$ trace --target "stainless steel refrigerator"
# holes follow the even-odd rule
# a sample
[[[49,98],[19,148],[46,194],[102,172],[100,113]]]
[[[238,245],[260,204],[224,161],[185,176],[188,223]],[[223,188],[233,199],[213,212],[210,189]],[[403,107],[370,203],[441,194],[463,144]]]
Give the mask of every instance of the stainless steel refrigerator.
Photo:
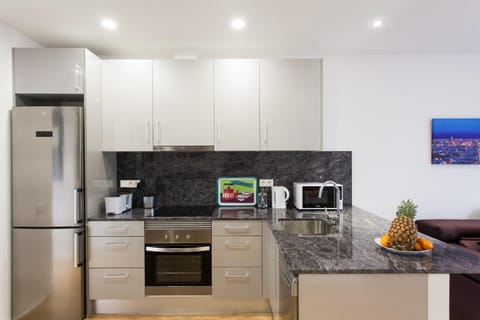
[[[83,145],[83,107],[15,107],[12,111],[12,210],[13,214],[12,247],[12,319],[79,320],[85,317],[84,262],[84,240]]]

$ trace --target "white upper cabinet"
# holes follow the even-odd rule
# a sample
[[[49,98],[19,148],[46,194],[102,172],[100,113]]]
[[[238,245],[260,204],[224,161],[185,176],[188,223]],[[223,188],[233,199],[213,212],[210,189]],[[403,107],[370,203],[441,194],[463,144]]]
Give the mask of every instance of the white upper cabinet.
[[[321,60],[293,59],[291,60],[260,60],[260,138],[261,150],[321,150]]]
[[[153,109],[154,145],[162,147],[187,146],[208,146],[213,147],[214,141],[213,67],[213,60],[182,61],[166,60],[153,60]]]
[[[84,71],[85,49],[79,48],[16,48],[14,51],[14,81],[16,94],[83,94],[84,90]]]
[[[243,151],[250,150],[254,151],[259,150],[259,64],[258,60],[216,60],[214,64],[215,108],[215,150],[224,151]]]
[[[152,85],[153,71],[152,60],[104,60],[102,64],[102,99],[103,121],[103,151],[153,151],[152,103],[153,88]]]

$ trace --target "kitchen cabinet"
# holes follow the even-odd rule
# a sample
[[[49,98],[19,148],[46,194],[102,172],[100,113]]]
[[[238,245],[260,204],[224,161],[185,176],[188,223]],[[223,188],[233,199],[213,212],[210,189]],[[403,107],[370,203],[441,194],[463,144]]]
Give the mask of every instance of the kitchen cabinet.
[[[215,108],[215,150],[222,151],[256,151],[260,149],[259,132],[259,64],[258,60],[216,60],[214,63],[214,82],[215,90],[214,94]]]
[[[79,48],[14,48],[14,85],[16,94],[84,94],[84,89],[85,49]]]
[[[279,304],[280,306],[279,297],[279,251],[278,246],[272,232],[268,221],[264,221],[263,224],[263,297],[269,300],[271,310],[276,320],[279,313]]]
[[[317,59],[286,59],[284,60],[260,60],[260,142],[261,150],[321,150],[321,61]]]
[[[144,293],[144,221],[94,221],[88,223],[88,269],[89,299],[113,299],[144,298]]]
[[[214,122],[213,85],[213,60],[184,61],[162,60],[153,60],[153,108],[154,146],[164,147],[181,146],[209,146],[213,149],[214,141]]]
[[[428,274],[299,274],[299,319],[305,320],[328,319],[383,319],[402,320],[406,319],[419,320],[428,320]],[[372,301],[375,301],[375,307],[372,307]],[[444,309],[443,307],[436,305],[437,308]],[[445,315],[448,319],[448,310]],[[346,301],[349,301],[346,309]]]
[[[262,221],[245,220],[241,221],[214,221],[212,225],[212,296],[215,298],[257,298],[262,297]]]
[[[152,81],[153,73],[152,60],[104,60],[102,64],[102,99],[103,121],[103,151],[153,151],[152,107],[153,93]]]

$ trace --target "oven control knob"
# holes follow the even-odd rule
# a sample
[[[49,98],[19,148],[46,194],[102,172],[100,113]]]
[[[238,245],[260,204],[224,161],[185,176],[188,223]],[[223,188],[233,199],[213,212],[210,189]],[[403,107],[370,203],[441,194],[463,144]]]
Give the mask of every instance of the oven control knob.
[[[165,234],[164,237],[165,240],[168,240],[169,237],[168,234]]]
[[[175,237],[175,238],[177,241],[180,237],[180,235],[176,234]]]
[[[187,240],[190,240],[191,239],[191,235],[189,234],[187,234],[186,237]]]

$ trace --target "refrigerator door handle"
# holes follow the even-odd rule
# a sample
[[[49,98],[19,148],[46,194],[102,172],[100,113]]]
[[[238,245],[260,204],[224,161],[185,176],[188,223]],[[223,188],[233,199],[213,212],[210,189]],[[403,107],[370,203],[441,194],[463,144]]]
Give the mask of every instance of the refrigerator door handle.
[[[74,216],[74,224],[79,224],[81,221],[82,223],[83,218],[80,213],[81,213],[80,200],[79,200],[82,189],[81,189],[78,188],[73,190],[73,194]]]
[[[74,259],[74,263],[73,261],[74,268],[78,268],[82,266],[83,264],[83,249],[82,251],[83,245],[81,239],[83,236],[83,231],[79,231],[74,233],[74,253],[73,251]]]

